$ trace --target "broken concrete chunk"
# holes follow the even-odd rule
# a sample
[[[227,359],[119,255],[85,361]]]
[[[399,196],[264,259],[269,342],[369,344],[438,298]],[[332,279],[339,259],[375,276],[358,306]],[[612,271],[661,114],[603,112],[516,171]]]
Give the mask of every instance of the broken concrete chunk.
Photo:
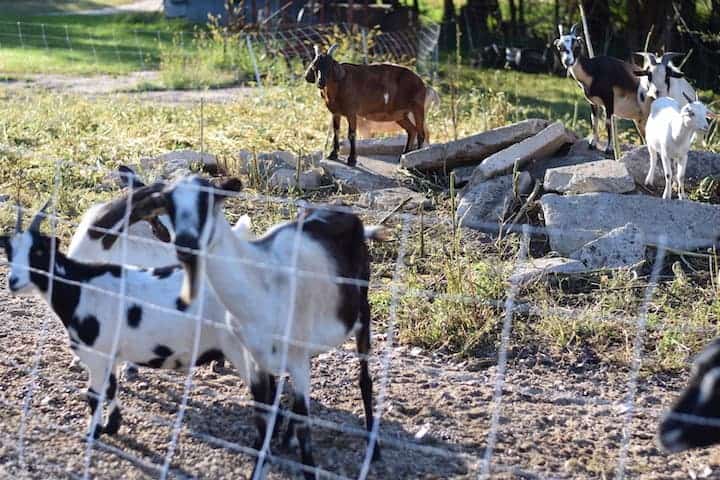
[[[524,262],[517,265],[514,272],[509,279],[511,284],[522,287],[539,280],[550,274],[567,274],[584,272],[588,270],[586,266],[580,261],[566,258],[556,257],[546,257],[537,259],[529,259]]]
[[[585,245],[615,229],[633,223],[642,231],[646,244],[658,245],[663,237],[666,246],[673,249],[692,250],[713,245],[720,236],[720,206],[681,200],[669,200],[643,195],[624,195],[609,193],[592,193],[588,194],[564,196],[554,194],[545,195],[540,199],[551,248],[562,255],[568,256]]]
[[[400,162],[402,167],[409,169],[425,170],[450,169],[458,166],[474,164],[501,150],[536,134],[544,129],[550,123],[546,120],[530,119],[524,121],[480,133],[452,142],[437,144],[418,150],[412,151],[402,155]]]
[[[323,171],[320,169],[313,169],[301,172],[298,179],[295,169],[281,168],[274,172],[268,181],[268,185],[273,188],[287,189],[298,188],[302,190],[312,190],[317,189],[323,185]]]
[[[405,187],[395,187],[369,191],[362,194],[358,202],[359,205],[368,208],[390,211],[403,203],[402,209],[406,211],[416,211],[421,205],[423,209],[428,210],[433,207],[433,202],[422,194],[411,190]],[[408,197],[409,201],[405,202]]]
[[[407,139],[405,135],[383,138],[360,139],[356,141],[356,153],[359,155],[371,156],[376,155],[400,155],[403,151],[405,147]],[[340,153],[344,155],[348,155],[350,150],[350,145],[348,139],[341,143]]]
[[[626,225],[612,230],[605,235],[585,245],[569,257],[581,261],[589,270],[622,268],[635,265],[644,260],[646,249],[643,233],[637,225],[630,223]]]
[[[514,199],[513,184],[513,174],[488,180],[471,182],[459,193],[460,200],[457,207],[456,217],[460,226],[466,227],[493,233],[497,232],[501,221],[506,217]],[[528,172],[520,172],[518,179],[518,194],[527,193],[531,188],[532,180]]]
[[[561,122],[555,122],[537,134],[488,157],[475,169],[472,176],[488,179],[512,171],[516,162],[520,167],[532,160],[550,156],[556,152],[565,144],[573,141],[573,136],[567,132]]]
[[[349,167],[344,163],[328,160],[322,160],[319,165],[327,174],[335,179],[344,193],[361,193],[367,191],[374,190],[396,186],[398,182],[390,178],[370,172],[369,170],[357,167]]]
[[[623,193],[635,190],[635,182],[622,163],[611,160],[602,160],[582,164],[555,168],[546,171],[543,187],[547,191],[575,194],[598,192]]]

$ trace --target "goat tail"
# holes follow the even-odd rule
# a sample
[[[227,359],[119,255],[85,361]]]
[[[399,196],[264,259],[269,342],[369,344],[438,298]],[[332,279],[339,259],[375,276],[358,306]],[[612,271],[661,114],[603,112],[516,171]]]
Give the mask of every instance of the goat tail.
[[[432,87],[428,86],[426,87],[425,104],[425,113],[427,114],[430,109],[434,106],[439,107],[440,103],[440,98],[438,92]]]
[[[366,240],[383,241],[388,241],[390,238],[389,230],[385,227],[381,225],[373,225],[369,226],[364,226],[364,237]]]

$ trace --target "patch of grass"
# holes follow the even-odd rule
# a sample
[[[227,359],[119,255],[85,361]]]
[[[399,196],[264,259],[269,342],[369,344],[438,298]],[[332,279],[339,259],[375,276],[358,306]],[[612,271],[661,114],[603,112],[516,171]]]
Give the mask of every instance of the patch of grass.
[[[75,15],[55,15],[21,16],[3,11],[0,15],[0,71],[7,73],[66,73],[81,74],[104,73],[125,73],[137,70],[157,68],[160,60],[160,50],[165,45],[169,45],[180,32],[190,27],[183,21],[165,19],[161,13],[144,13],[95,16]]]

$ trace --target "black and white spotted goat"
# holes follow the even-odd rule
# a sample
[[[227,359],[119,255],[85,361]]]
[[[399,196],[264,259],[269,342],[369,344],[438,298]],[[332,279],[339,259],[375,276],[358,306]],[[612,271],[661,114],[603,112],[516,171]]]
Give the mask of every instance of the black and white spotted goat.
[[[687,80],[683,72],[672,63],[673,59],[685,55],[681,53],[670,52],[663,54],[659,60],[655,54],[647,52],[636,52],[636,55],[642,56],[644,60],[643,68],[639,70],[635,69],[634,74],[640,78],[639,98],[641,102],[646,102],[645,95],[651,102],[662,97],[670,97],[677,101],[682,107],[689,103],[688,98],[693,99],[697,97],[697,93]]]
[[[675,453],[694,448],[706,447],[720,443],[720,339],[716,339],[706,347],[702,353],[698,355],[694,362],[688,384],[668,413],[663,418],[660,423],[658,439],[660,444],[666,451]]]
[[[562,25],[558,25],[559,37],[554,43],[560,55],[563,66],[567,69],[568,75],[577,81],[591,107],[591,117],[593,132],[589,145],[594,149],[598,142],[598,124],[600,109],[604,109],[606,114],[606,127],[609,140],[605,153],[613,153],[612,119],[613,115],[634,121],[642,136],[645,136],[645,124],[650,110],[649,101],[641,102],[639,93],[640,79],[634,74],[635,68],[632,64],[613,57],[601,56],[590,58],[584,54],[584,44],[575,24],[568,33],[564,34]]]
[[[120,407],[117,396],[118,383],[117,368],[122,361],[153,368],[187,369],[191,361],[198,309],[205,320],[201,327],[196,366],[227,356],[243,372],[245,350],[224,328],[225,310],[211,291],[196,301],[186,303],[177,297],[185,275],[179,265],[146,270],[129,266],[124,269],[120,266],[106,263],[89,263],[73,260],[61,252],[59,239],[41,234],[40,227],[44,217],[43,208],[33,219],[28,229],[23,231],[19,207],[14,235],[0,237],[0,246],[5,250],[10,266],[8,286],[12,294],[36,293],[44,299],[62,322],[68,333],[71,348],[88,370],[89,376],[87,399],[92,416],[96,411],[102,386],[107,383],[105,398],[109,405],[109,416],[104,426],[99,423],[93,433],[97,437],[102,433],[113,434],[118,431],[121,421]],[[110,360],[117,327],[120,331],[114,362]]]
[[[180,299],[189,303],[195,297],[198,283],[205,276],[223,304],[235,318],[231,319],[232,331],[248,349],[253,361],[248,373],[255,402],[271,405],[276,395],[274,376],[288,373],[292,380],[293,397],[292,412],[304,420],[291,420],[285,436],[285,445],[295,436],[299,442],[302,463],[310,468],[314,465],[308,420],[311,357],[341,344],[354,331],[360,358],[360,385],[368,433],[373,428],[372,381],[369,373],[367,356],[370,350],[370,309],[367,294],[371,266],[366,239],[384,239],[383,227],[365,227],[355,214],[315,210],[291,222],[276,226],[256,241],[245,241],[234,236],[223,213],[224,196],[213,193],[209,182],[199,177],[188,177],[138,203],[133,214],[142,217],[168,213],[174,230],[177,254],[187,273]],[[265,407],[257,417],[258,436],[254,447],[261,450],[268,428]],[[369,437],[368,445],[375,459],[379,458],[379,446]],[[236,191],[240,189],[239,183],[225,183],[218,188]],[[261,471],[264,459],[259,455],[252,478]],[[315,478],[306,469],[305,478]],[[283,354],[287,345],[286,362]]]

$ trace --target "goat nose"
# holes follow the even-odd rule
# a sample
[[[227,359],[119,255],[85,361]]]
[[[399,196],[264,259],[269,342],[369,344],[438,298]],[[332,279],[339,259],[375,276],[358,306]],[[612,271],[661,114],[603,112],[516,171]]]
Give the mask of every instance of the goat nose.
[[[175,243],[176,247],[178,247],[177,251],[177,255],[180,260],[189,259],[194,257],[196,253],[195,251],[198,250],[198,242],[196,237],[192,235],[185,233],[181,233],[176,236]]]

